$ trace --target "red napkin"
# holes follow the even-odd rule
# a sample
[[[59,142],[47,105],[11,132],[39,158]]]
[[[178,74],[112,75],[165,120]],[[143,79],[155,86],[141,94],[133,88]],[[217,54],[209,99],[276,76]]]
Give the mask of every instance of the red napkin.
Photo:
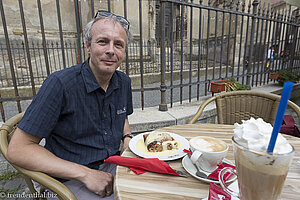
[[[116,156],[112,156],[107,159],[103,161],[106,162],[124,166],[128,167],[134,172],[137,174],[141,174],[146,172],[148,171],[168,174],[175,175],[179,176],[179,174],[172,169],[167,163],[157,158],[136,158],[126,157]]]
[[[211,178],[215,180],[218,180],[218,176],[221,170],[225,167],[229,167],[235,169],[235,166],[231,165],[227,163],[221,163],[217,166],[219,166],[216,170],[209,175],[208,178]],[[225,182],[229,179],[232,174],[231,172],[228,172],[224,174],[224,180]]]
[[[231,200],[231,195],[230,195],[226,192],[220,187],[214,183],[210,183],[209,194],[208,200],[222,199],[223,200]],[[221,170],[225,167],[229,167],[235,169],[235,166],[231,165],[227,163],[221,163],[217,166],[219,166],[215,171],[208,176],[210,178],[215,179],[213,180],[218,180],[218,176]],[[231,172],[228,172],[223,175],[225,183],[228,179],[229,179],[232,174]]]
[[[210,187],[209,192],[208,200],[230,200],[232,196],[227,193],[220,187],[214,183],[210,183]]]

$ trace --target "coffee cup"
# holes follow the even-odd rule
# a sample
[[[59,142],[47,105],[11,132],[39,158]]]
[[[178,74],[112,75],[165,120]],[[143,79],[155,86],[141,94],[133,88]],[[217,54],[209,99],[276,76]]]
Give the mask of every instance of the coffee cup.
[[[278,199],[280,195],[288,172],[289,166],[293,158],[294,153],[294,149],[291,145],[291,150],[288,152],[280,154],[263,152],[259,152],[249,148],[245,146],[245,144],[237,142],[233,136],[232,138],[234,153],[236,169],[228,168],[223,168],[219,174],[219,178],[220,184],[225,191],[231,195],[239,198],[245,200],[256,199],[254,200],[274,199]],[[232,173],[238,176],[239,193],[234,192],[227,187],[223,178],[225,173],[228,172]]]
[[[224,159],[227,154],[228,150],[228,145],[223,141],[219,139],[213,137],[203,136],[198,136],[193,138],[189,141],[191,150],[193,152],[190,158],[192,162],[200,171],[202,170],[206,172],[212,172],[217,169],[219,163]]]

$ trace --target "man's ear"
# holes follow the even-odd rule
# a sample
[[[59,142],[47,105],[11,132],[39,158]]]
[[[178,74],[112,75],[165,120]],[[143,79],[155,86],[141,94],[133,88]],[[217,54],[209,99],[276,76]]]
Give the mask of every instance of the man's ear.
[[[85,41],[86,50],[89,55],[90,53],[90,46],[88,42],[89,41]]]

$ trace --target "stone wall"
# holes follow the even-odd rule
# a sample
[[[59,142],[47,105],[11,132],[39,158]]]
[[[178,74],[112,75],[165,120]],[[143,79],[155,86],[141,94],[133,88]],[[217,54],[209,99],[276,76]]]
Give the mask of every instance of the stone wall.
[[[17,39],[23,39],[23,31],[20,12],[20,7],[18,1],[3,0],[3,5],[7,27],[10,40]],[[42,0],[41,3],[44,27],[47,39],[52,38],[50,37],[59,39],[59,27],[56,1],[50,0]],[[77,29],[76,27],[75,8],[73,0],[60,0],[59,2],[62,30],[64,37],[72,37],[76,38]],[[40,22],[37,3],[36,0],[27,0],[23,2],[23,8],[26,26],[26,31],[29,38],[35,37],[41,39],[41,35]],[[149,8],[154,6],[153,2],[147,1],[142,1],[142,10],[143,14],[142,18],[143,32],[143,39],[147,39],[149,37],[154,37],[154,31],[153,33],[155,23],[153,23],[154,18],[149,19]],[[139,36],[140,32],[139,25],[139,0],[130,0],[130,6],[127,5],[128,9],[127,17],[131,24],[131,30],[133,34]],[[90,1],[79,1],[79,5],[81,14],[81,21],[84,30],[86,24],[93,18],[91,10],[91,5]],[[123,1],[115,0],[117,1],[111,1],[111,9],[113,13],[123,16],[123,12],[124,8]],[[94,8],[95,14],[99,10],[107,10],[107,1],[94,1]],[[1,27],[0,32],[0,38],[4,36],[4,32]],[[2,27],[2,19],[0,25]],[[151,31],[152,36],[149,35]],[[151,24],[154,27],[150,27]]]

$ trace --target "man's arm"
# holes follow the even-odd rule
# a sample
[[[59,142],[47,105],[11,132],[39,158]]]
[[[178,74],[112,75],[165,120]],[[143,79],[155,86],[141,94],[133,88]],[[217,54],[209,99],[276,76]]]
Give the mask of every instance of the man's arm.
[[[130,127],[128,119],[128,117],[127,115],[125,121],[124,125],[123,136],[131,133]],[[125,151],[124,150],[128,147],[129,143],[129,142],[131,139],[130,137],[126,137],[124,140],[123,146],[121,152],[121,153]]]
[[[84,183],[88,189],[94,192],[102,197],[110,195],[113,191],[113,176],[109,173],[103,172],[98,170],[94,170],[84,166],[71,162],[64,160],[56,156],[49,151],[43,147],[39,145],[41,138],[31,135],[18,128],[17,128],[9,144],[8,148],[7,157],[10,162],[21,167],[31,170],[43,172],[52,176],[67,179],[75,179],[80,181]]]

